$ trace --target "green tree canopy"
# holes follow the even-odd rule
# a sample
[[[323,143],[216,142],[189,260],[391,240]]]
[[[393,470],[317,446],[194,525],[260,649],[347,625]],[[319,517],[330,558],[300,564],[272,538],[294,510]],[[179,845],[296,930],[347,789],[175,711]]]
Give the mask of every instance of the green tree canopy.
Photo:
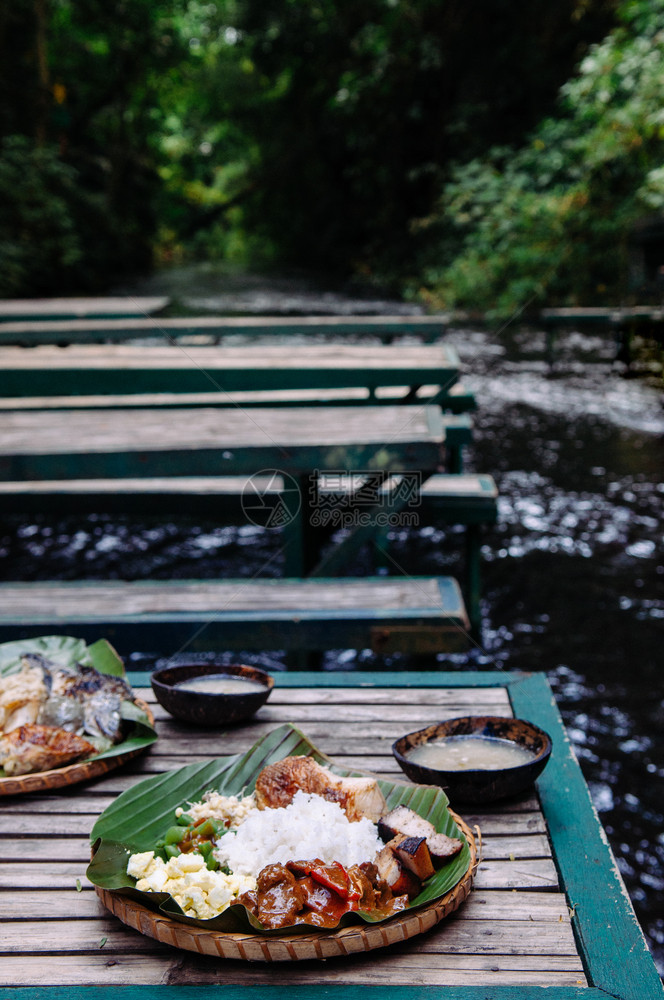
[[[456,167],[435,211],[420,225],[438,234],[441,266],[433,265],[425,277],[437,303],[509,313],[533,301],[584,304],[625,299],[630,295],[629,244],[636,224],[651,212],[661,214],[664,207],[664,111],[662,107],[662,81],[664,77],[664,2],[660,0],[627,0],[619,10],[620,23],[602,42],[591,47],[574,75],[561,89],[556,115],[545,117],[521,146],[494,146],[486,154]]]
[[[160,260],[190,254],[243,261],[306,265],[402,287],[434,289],[440,302],[466,302],[487,260],[500,290],[505,274],[486,248],[499,248],[490,218],[495,210],[501,237],[514,230],[514,253],[556,262],[549,240],[523,240],[522,234],[563,225],[565,198],[575,203],[574,169],[585,171],[583,133],[595,126],[571,110],[581,102],[592,120],[598,96],[581,89],[593,74],[572,75],[583,58],[604,59],[602,45],[589,56],[589,46],[611,32],[617,0],[498,0],[490,5],[472,0],[166,0],[16,0],[0,10],[0,80],[5,98],[0,107],[0,295],[101,289]],[[617,159],[595,166],[587,207],[633,181],[631,165],[621,181],[613,175]],[[642,0],[625,3],[623,46],[642,32],[648,46],[652,24]],[[657,174],[646,185],[651,204],[658,199]],[[599,219],[586,208],[576,215],[580,233],[587,219]],[[557,111],[556,96],[567,80],[565,111]],[[514,274],[527,291],[530,271],[524,266]],[[646,78],[637,70],[634,85],[638,91]],[[520,204],[507,219],[506,204]],[[565,281],[562,261],[555,280]]]

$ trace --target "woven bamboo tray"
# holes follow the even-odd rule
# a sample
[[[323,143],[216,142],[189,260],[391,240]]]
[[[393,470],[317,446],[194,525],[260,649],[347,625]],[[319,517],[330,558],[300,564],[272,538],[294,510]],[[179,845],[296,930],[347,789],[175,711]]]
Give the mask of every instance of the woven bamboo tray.
[[[118,767],[144,751],[147,747],[138,747],[111,757],[94,759],[71,764],[60,768],[11,777],[0,777],[0,796],[53,790],[97,777]],[[154,726],[154,716],[148,705],[140,699],[134,699],[134,703],[147,715],[150,725]]]
[[[468,842],[471,856],[468,868],[458,883],[442,897],[410,913],[406,911],[383,923],[354,925],[331,931],[316,931],[309,934],[285,934],[276,936],[247,933],[220,932],[184,923],[157,913],[132,899],[98,887],[96,891],[104,906],[124,923],[143,934],[171,946],[218,958],[262,962],[328,959],[376,949],[405,941],[428,930],[457,909],[469,895],[479,861],[477,845],[473,833],[457,814],[449,811]]]

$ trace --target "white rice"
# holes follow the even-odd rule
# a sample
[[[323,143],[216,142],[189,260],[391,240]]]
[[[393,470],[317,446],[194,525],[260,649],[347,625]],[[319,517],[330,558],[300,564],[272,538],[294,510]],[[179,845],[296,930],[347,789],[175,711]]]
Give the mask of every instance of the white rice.
[[[230,831],[218,841],[214,852],[221,865],[226,866],[236,875],[249,875],[255,878],[266,865],[294,860],[312,860],[317,858],[326,863],[337,861],[346,866],[372,861],[383,845],[377,834],[376,826],[366,817],[354,822],[349,821],[340,806],[319,796],[297,791],[291,804],[284,808],[259,810],[250,813],[236,832]]]

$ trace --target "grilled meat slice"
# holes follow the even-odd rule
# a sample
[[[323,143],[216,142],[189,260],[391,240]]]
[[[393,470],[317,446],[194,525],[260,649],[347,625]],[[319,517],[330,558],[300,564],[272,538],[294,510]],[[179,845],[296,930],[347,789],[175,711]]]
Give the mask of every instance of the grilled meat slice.
[[[257,805],[260,809],[285,807],[291,802],[298,790],[319,795],[328,800],[338,802],[350,821],[355,821],[368,816],[374,823],[385,810],[385,800],[375,779],[360,777],[340,777],[317,763],[313,758],[304,756],[292,756],[265,767],[258,776],[255,789]]]
[[[96,747],[84,738],[55,727],[36,724],[25,724],[0,737],[0,764],[8,775],[15,775],[47,770],[65,765],[97,753]]]

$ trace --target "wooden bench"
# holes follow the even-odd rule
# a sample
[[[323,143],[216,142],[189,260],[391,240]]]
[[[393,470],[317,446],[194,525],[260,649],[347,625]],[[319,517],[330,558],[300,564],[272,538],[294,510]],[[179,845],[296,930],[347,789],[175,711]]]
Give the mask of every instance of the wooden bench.
[[[310,492],[319,472],[418,473],[424,479],[438,470],[446,452],[459,453],[472,434],[467,415],[443,415],[438,407],[401,405],[333,408],[257,409],[169,409],[167,418],[152,410],[53,411],[46,416],[40,411],[5,411],[0,413],[0,482],[27,482],[79,479],[145,479],[202,476],[253,476],[265,469],[291,476],[299,493],[299,506],[288,522],[287,575],[303,576],[316,564],[310,529],[317,498]],[[361,525],[339,544],[348,552],[367,534],[365,525]]]
[[[378,389],[399,387],[408,379],[403,402],[411,402],[423,382],[436,382],[438,402],[457,379],[458,363],[455,353],[437,346],[409,348],[311,345],[296,351],[282,346],[255,349],[155,346],[138,349],[126,346],[97,348],[89,346],[68,348],[3,349],[1,394],[24,401],[26,392],[48,398],[51,393],[71,393],[57,407],[13,407],[0,413],[0,477],[11,482],[81,479],[124,481],[133,478],[250,475],[262,469],[282,470],[296,479],[302,499],[302,512],[287,525],[287,573],[299,576],[316,570],[310,508],[305,498],[315,470],[372,470],[382,473],[417,471],[427,477],[439,467],[445,449],[450,470],[460,470],[462,448],[471,438],[471,420],[463,413],[442,414],[437,405],[342,407],[248,408],[244,406],[170,408],[117,406],[119,392],[123,401],[156,389],[174,393],[214,391],[218,393],[274,391],[275,367],[285,389],[367,388],[367,403],[378,403]],[[361,526],[338,546],[336,558],[341,561],[366,535]],[[83,389],[99,397],[89,408],[71,406]],[[21,490],[14,492],[14,502],[20,502]]]
[[[386,316],[268,316],[208,316],[167,318],[145,317],[135,319],[19,320],[0,323],[0,344],[30,346],[41,344],[70,344],[123,342],[143,338],[157,339],[167,343],[187,338],[204,338],[211,343],[229,335],[270,336],[303,336],[308,338],[315,335],[356,336],[365,335],[386,340],[404,336],[416,336],[429,341],[434,340],[444,334],[448,324],[448,316]]]
[[[112,318],[118,320],[135,319],[163,309],[168,305],[170,300],[163,296],[112,296],[108,297],[91,297],[24,299],[0,300],[0,323],[46,321],[96,320]]]
[[[70,632],[91,642],[102,634],[122,650],[145,650],[169,656],[184,646],[190,651],[227,649],[248,650],[370,649],[376,653],[432,654],[467,648],[469,623],[459,585],[450,577],[375,578],[335,580],[243,579],[216,581],[187,581],[0,583],[0,641],[6,641],[57,632]]]
[[[557,332],[561,329],[573,330],[610,331],[615,341],[615,360],[620,360],[628,366],[632,359],[632,339],[636,336],[642,336],[662,344],[664,337],[664,308],[648,305],[628,307],[567,307],[542,309],[539,314],[539,321],[546,331],[546,348],[549,359],[553,360]]]
[[[436,406],[296,407],[295,409],[259,408],[249,411],[237,408],[173,408],[166,417],[158,410],[114,408],[100,410],[0,411],[0,480],[27,481],[68,479],[141,478],[254,474],[262,469],[280,469],[293,476],[308,476],[314,470],[379,470],[387,473],[419,469],[427,477],[442,463],[445,449],[461,447],[471,441],[472,425],[467,415],[445,415]]]
[[[275,396],[282,405],[306,405],[315,400],[351,405],[402,402],[444,403],[459,378],[459,358],[454,348],[443,345],[332,344],[228,346],[126,345],[77,345],[66,347],[43,346],[34,348],[0,347],[0,395],[6,407],[11,400],[21,400],[27,409],[42,405],[89,408],[113,405],[153,406],[174,403],[183,393],[208,406],[212,400],[219,406],[271,405]],[[452,406],[456,411],[472,407],[472,395],[455,396]]]
[[[256,487],[264,494],[278,495],[283,488],[283,477],[229,477],[190,477],[163,479],[84,480],[29,482],[0,482],[0,514],[21,511],[27,514],[39,513],[46,509],[53,513],[84,514],[95,513],[198,517],[208,517],[225,524],[247,524],[247,514],[243,501],[249,489]],[[465,528],[465,571],[464,594],[471,627],[477,632],[480,626],[481,568],[481,528],[496,521],[498,491],[493,477],[486,475],[435,474],[422,484],[417,502],[411,508],[417,524],[460,525]],[[395,569],[386,555],[389,544],[389,527],[374,529],[374,544],[376,563],[389,571]],[[338,477],[332,487],[323,475],[319,483],[319,492],[324,497],[333,496],[328,511],[346,501],[352,492],[349,485],[341,492]],[[326,560],[321,570],[331,574],[343,568],[344,552]],[[389,493],[382,487],[383,511],[389,515],[391,510]]]

